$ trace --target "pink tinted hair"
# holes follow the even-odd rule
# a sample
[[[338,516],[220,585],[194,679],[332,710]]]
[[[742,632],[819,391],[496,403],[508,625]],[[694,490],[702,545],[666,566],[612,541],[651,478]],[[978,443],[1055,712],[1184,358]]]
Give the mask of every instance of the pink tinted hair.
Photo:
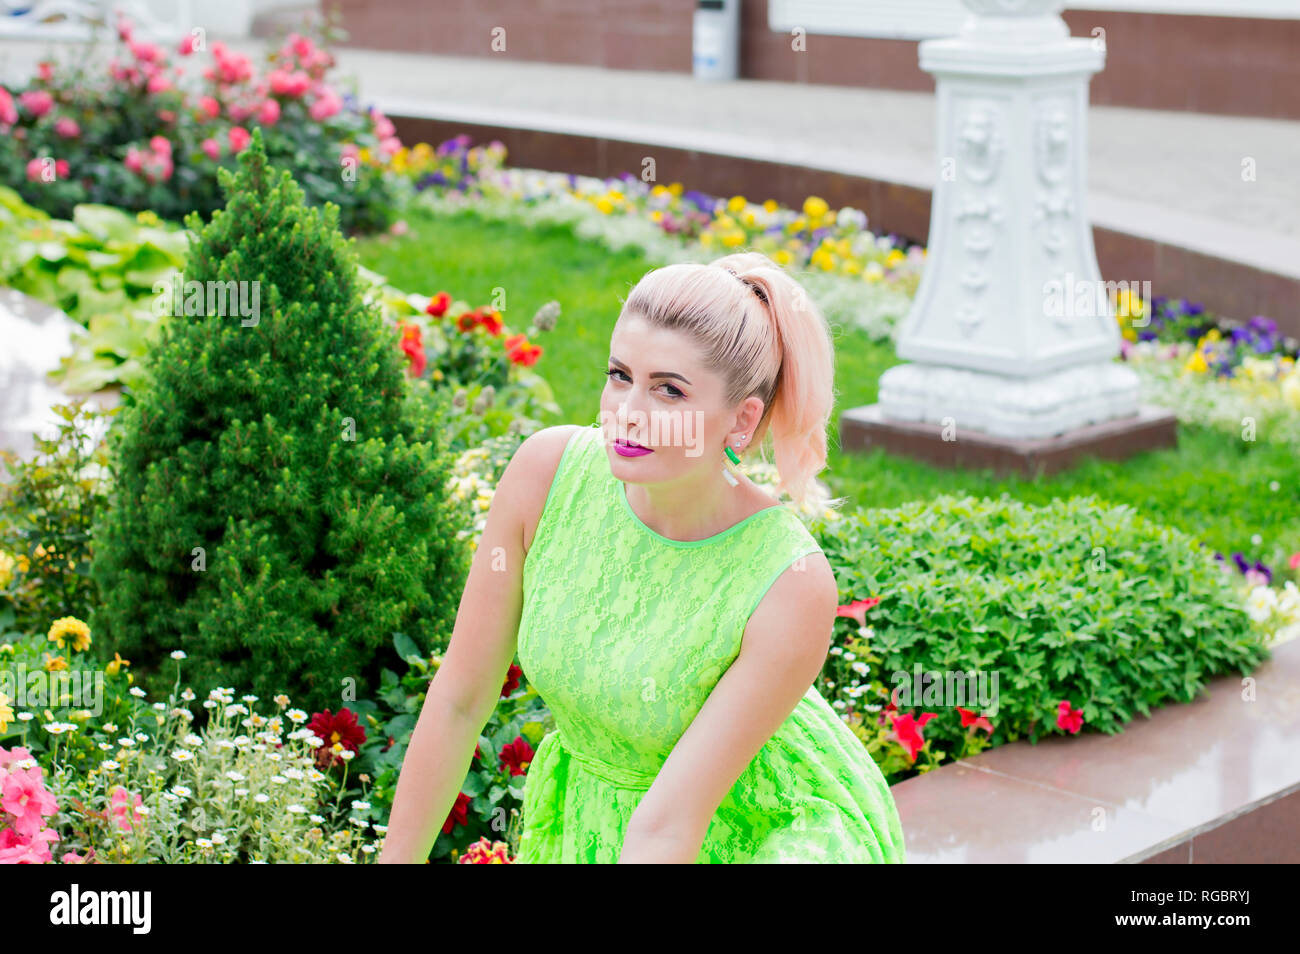
[[[703,364],[726,381],[724,400],[732,408],[753,394],[764,403],[763,414],[745,450],[758,445],[762,457],[764,437],[771,432],[780,487],[798,506],[804,503],[813,478],[827,465],[827,428],[835,398],[833,341],[824,316],[800,284],[766,254],[740,251],[707,264],[679,263],[652,269],[632,288],[619,317],[639,316],[655,327],[681,331],[697,343]]]

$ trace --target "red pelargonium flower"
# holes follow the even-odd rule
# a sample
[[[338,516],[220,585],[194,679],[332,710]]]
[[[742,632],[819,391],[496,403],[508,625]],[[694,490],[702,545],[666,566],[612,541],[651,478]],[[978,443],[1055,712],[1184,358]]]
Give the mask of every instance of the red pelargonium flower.
[[[542,348],[528,342],[525,335],[520,334],[507,337],[503,343],[508,357],[512,363],[523,366],[530,366],[535,364],[543,352]]]
[[[421,329],[416,325],[403,322],[400,326],[402,333],[400,347],[410,360],[409,370],[412,377],[419,377],[424,371],[427,364]]]
[[[445,291],[440,291],[431,298],[429,303],[425,309],[426,313],[434,317],[443,317],[450,306],[451,302],[451,296]]]
[[[1082,710],[1073,708],[1067,698],[1061,701],[1058,706],[1057,723],[1058,728],[1064,729],[1072,734],[1078,733],[1082,727],[1083,721]]]
[[[961,717],[961,727],[965,728],[973,725],[975,729],[984,729],[986,733],[991,735],[992,731],[992,725],[986,717],[977,714],[962,707],[958,706],[957,709]]]
[[[509,768],[511,776],[524,775],[535,754],[528,742],[521,736],[517,736],[515,740],[503,747],[500,756],[500,763],[502,767]]]
[[[442,833],[450,835],[455,825],[466,825],[468,818],[468,810],[470,803],[470,797],[463,793],[458,793],[455,803],[442,827]]]
[[[360,745],[366,741],[365,729],[359,725],[355,714],[347,708],[342,708],[335,714],[328,709],[314,715],[306,728],[323,740],[316,754],[317,764],[324,768],[343,761],[333,750],[334,744],[340,744],[346,750],[357,753]]]
[[[915,761],[918,753],[925,743],[920,729],[931,719],[935,717],[936,713],[923,713],[918,719],[910,714],[893,716],[892,724],[896,740],[908,750],[911,761]]]
[[[477,310],[462,313],[455,320],[458,330],[464,333],[470,333],[479,322],[479,316]]]
[[[867,610],[875,606],[881,602],[881,597],[872,597],[856,600],[846,605],[837,607],[836,617],[849,617],[855,619],[859,626],[865,626],[865,614]]]
[[[503,697],[508,697],[518,688],[523,670],[517,665],[512,663],[510,666],[500,694]]]

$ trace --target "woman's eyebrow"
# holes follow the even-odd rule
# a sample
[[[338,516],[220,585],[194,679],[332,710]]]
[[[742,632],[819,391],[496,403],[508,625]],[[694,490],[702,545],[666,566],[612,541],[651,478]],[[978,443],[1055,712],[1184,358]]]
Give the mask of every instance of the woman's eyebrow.
[[[665,377],[663,378],[675,378],[681,380],[688,385],[692,383],[688,379],[681,375],[673,372],[658,371],[650,373],[649,378]],[[625,370],[631,370],[615,357],[611,356],[610,361],[614,364]]]

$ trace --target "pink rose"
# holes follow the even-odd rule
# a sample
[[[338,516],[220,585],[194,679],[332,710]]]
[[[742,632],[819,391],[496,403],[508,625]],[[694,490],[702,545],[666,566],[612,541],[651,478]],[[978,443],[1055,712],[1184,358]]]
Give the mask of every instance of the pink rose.
[[[51,82],[53,78],[53,71],[52,64],[47,61],[43,61],[38,64],[38,71],[40,79],[44,82]]]
[[[183,56],[191,55],[194,51],[195,47],[196,39],[192,33],[182,38],[179,44],[178,49],[179,54]]]
[[[144,154],[138,149],[131,147],[123,163],[127,169],[137,174],[141,172],[143,166]]]
[[[128,44],[133,55],[138,61],[150,63],[161,62],[162,58],[161,50],[155,45],[150,42],[132,42]]]
[[[280,118],[281,110],[278,101],[271,99],[267,99],[262,103],[257,112],[258,120],[262,125],[272,125]]]
[[[155,153],[169,155],[172,153],[172,144],[166,137],[160,136],[155,136],[150,139],[150,147]]]
[[[271,90],[274,94],[295,98],[303,96],[311,87],[311,78],[307,73],[300,71],[289,72],[283,69],[278,69],[271,72],[267,77]]]
[[[147,84],[147,91],[151,94],[157,94],[168,91],[174,87],[171,81],[163,72],[158,72],[150,78]]]
[[[57,178],[62,179],[66,179],[70,173],[70,168],[67,160],[59,159],[55,163],[55,167]]]
[[[19,99],[24,108],[28,110],[36,118],[44,117],[53,107],[54,101],[50,93],[42,90],[29,90],[21,94]]]
[[[201,97],[198,102],[200,111],[208,118],[213,119],[217,118],[220,112],[220,104],[214,97],[205,95]]]
[[[251,140],[251,136],[247,129],[241,126],[234,126],[229,131],[228,135],[230,146],[233,152],[238,153],[248,146]]]
[[[65,116],[60,118],[55,121],[54,128],[57,135],[62,138],[69,139],[75,138],[79,136],[81,131],[79,125],[74,119]]]
[[[18,114],[12,97],[8,90],[0,85],[0,124],[12,125],[18,121]]]
[[[26,173],[28,181],[42,181],[45,165],[44,158],[36,157],[29,161],[26,168]]]
[[[322,121],[335,115],[341,111],[343,105],[342,101],[332,89],[326,87],[320,96],[312,104],[309,110],[311,117],[317,121]]]
[[[218,141],[212,138],[207,138],[201,144],[202,149],[214,162],[219,159],[221,151],[221,147]]]

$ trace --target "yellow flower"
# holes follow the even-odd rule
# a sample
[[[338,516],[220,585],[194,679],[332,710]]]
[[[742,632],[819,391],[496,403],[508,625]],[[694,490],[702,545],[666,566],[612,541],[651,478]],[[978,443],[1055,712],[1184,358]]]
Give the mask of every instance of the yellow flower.
[[[828,212],[829,208],[825,200],[815,196],[809,196],[803,204],[803,212],[809,219],[818,220]]]
[[[1202,350],[1198,348],[1191,356],[1185,366],[1185,371],[1203,373],[1207,371],[1208,367]]]
[[[773,199],[768,199],[763,204],[763,209],[769,214],[777,212],[779,208],[779,204]]]
[[[47,639],[56,643],[61,650],[67,648],[65,640],[71,637],[75,651],[84,651],[91,645],[90,630],[87,624],[71,616],[58,619],[52,624]]]
[[[711,248],[714,242],[712,233],[705,231],[700,234],[699,239],[702,246],[706,248]]]
[[[369,163],[371,158],[371,151],[366,147],[362,147],[358,153],[358,158],[361,163]]]
[[[736,229],[727,233],[723,238],[724,245],[734,248],[744,243],[746,238],[746,233],[741,229]]]
[[[662,220],[662,210],[652,210],[650,218],[651,216],[652,221],[659,222]]]
[[[155,227],[161,225],[160,220],[156,213],[151,210],[145,210],[137,213],[137,221],[140,225]]]
[[[783,248],[777,250],[773,256],[774,261],[783,266],[791,264],[793,260],[793,254],[788,250]]]
[[[862,265],[857,259],[846,259],[841,266],[841,271],[847,275],[858,275],[862,270]]]
[[[808,227],[808,221],[802,216],[795,219],[787,225],[787,229],[792,232],[797,233],[802,231]]]
[[[681,197],[683,190],[683,184],[679,182],[673,182],[668,187],[669,192],[676,197]]]
[[[810,265],[816,266],[828,271],[834,267],[834,256],[823,247],[819,247],[810,257]]]
[[[12,709],[9,705],[10,699],[4,692],[0,692],[0,734],[6,731],[10,722],[14,720],[14,713]]]
[[[613,205],[607,197],[601,197],[594,203],[600,212],[607,215],[612,213],[613,209]]]
[[[726,207],[729,212],[737,213],[745,209],[747,205],[747,201],[742,195],[736,195],[729,200]]]
[[[1115,310],[1117,318],[1126,318],[1141,317],[1145,312],[1146,306],[1141,297],[1129,289],[1123,289],[1117,293],[1115,301]]]
[[[4,551],[0,551],[0,588],[8,586],[13,578],[13,570],[17,562],[13,557]]]
[[[744,210],[741,215],[741,219],[744,226],[751,228],[756,227],[757,221],[755,215],[750,210]]]
[[[68,670],[67,661],[61,656],[52,656],[48,653],[45,653],[46,658],[44,666],[45,670],[50,672]]]
[[[107,664],[105,668],[107,674],[114,676],[118,674],[122,666],[129,666],[131,661],[123,659],[119,653],[115,652],[114,659]]]
[[[884,265],[888,268],[895,268],[900,262],[904,261],[906,257],[903,252],[897,249],[893,249],[887,254]]]
[[[1281,392],[1282,396],[1291,407],[1298,412],[1300,412],[1300,371],[1289,375],[1281,381]]]

